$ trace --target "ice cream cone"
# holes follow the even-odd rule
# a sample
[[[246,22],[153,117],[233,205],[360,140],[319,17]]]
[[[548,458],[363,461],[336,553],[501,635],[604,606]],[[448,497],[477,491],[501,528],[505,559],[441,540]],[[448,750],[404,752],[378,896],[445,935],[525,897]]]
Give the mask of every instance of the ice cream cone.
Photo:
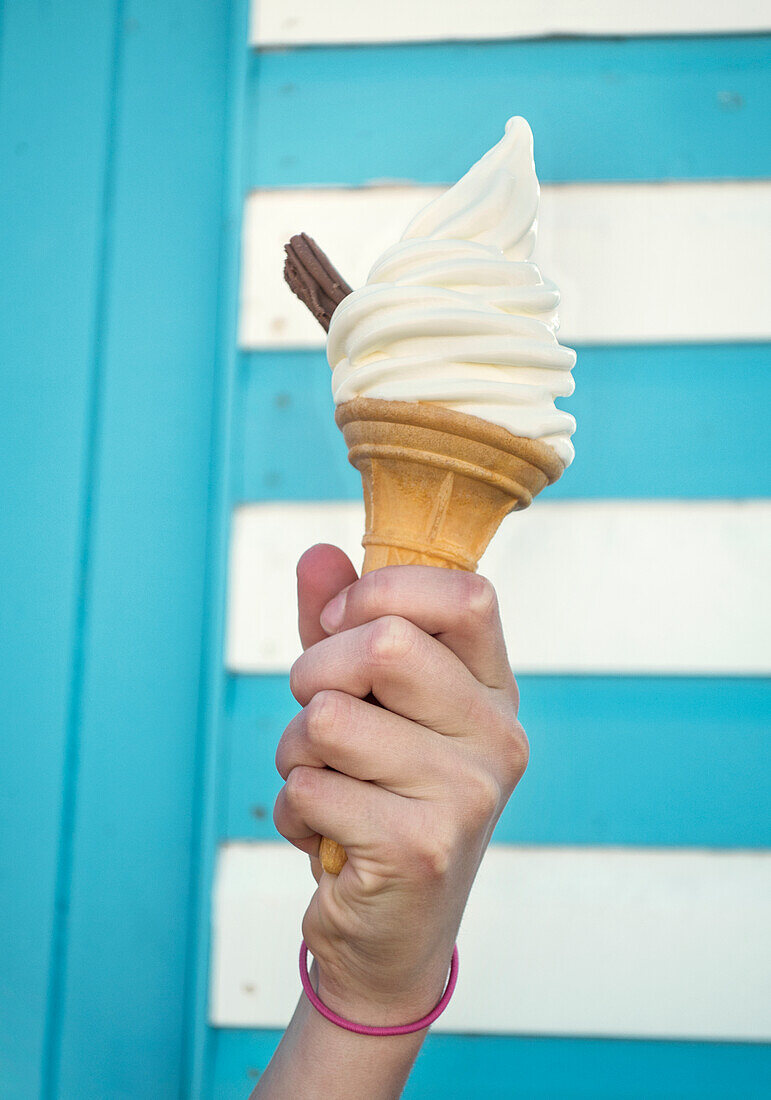
[[[534,165],[532,132],[524,118],[508,120],[503,137],[460,180],[419,212],[396,242],[377,258],[364,285],[353,291],[314,242],[304,234],[293,237],[286,249],[285,276],[289,285],[328,332],[327,349],[337,421],[349,446],[349,460],[361,472],[366,510],[364,573],[389,565],[422,564],[473,572],[505,514],[524,507],[572,461],[575,420],[555,402],[572,394],[575,352],[557,341],[559,290],[531,260],[536,234],[539,187]],[[347,859],[342,846],[323,838],[320,853],[325,870],[337,874]]]
[[[348,445],[350,462],[361,472],[366,513],[363,574],[388,565],[420,564],[473,572],[506,513],[527,507],[535,495],[562,475],[563,463],[549,444],[517,436],[480,418],[427,403],[358,398],[338,406],[335,417]],[[337,875],[346,861],[344,848],[324,837],[320,853],[324,869]]]
[[[528,506],[536,494],[559,477],[564,466],[549,444],[519,437],[492,423],[433,404],[361,398],[339,405],[335,417],[349,448],[349,461],[361,472],[366,512],[364,573],[392,564],[422,564],[473,571],[505,514]]]

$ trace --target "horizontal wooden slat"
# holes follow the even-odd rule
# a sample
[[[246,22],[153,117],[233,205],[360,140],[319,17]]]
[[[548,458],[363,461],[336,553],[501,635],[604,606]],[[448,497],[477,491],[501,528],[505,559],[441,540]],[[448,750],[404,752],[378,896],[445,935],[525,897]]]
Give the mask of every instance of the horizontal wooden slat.
[[[660,501],[554,502],[538,499],[530,509],[507,518],[482,561],[481,570],[496,583],[513,667],[520,672],[561,673],[765,674],[771,670],[771,576],[767,567],[771,533],[771,502],[702,502]],[[306,547],[320,540],[340,544],[358,565],[364,510],[354,503],[245,505],[235,510],[232,534],[227,665],[236,672],[286,671],[299,652],[294,615],[295,562]]]
[[[595,677],[519,675],[520,717],[530,740],[531,752],[527,772],[495,829],[496,842],[524,845],[608,845],[759,849],[771,847],[771,706],[771,680],[755,678],[613,676]],[[275,767],[275,749],[284,729],[299,710],[286,674],[233,677],[229,687],[223,736],[230,764],[223,788],[222,837],[261,840],[278,840],[272,817],[273,803],[283,782]],[[730,766],[724,766],[729,745]]]
[[[586,1039],[563,1037],[447,1034],[431,1031],[409,1078],[402,1100],[462,1100],[482,1096],[494,1100],[510,1100],[514,1083],[517,1097],[598,1100],[698,1100],[766,1100],[763,1083],[771,1078],[771,1045],[744,1043],[702,1043],[648,1040]],[[280,1029],[217,1029],[213,1034],[213,1095],[218,1100],[244,1100],[280,1042]]]
[[[771,181],[649,184],[568,184],[543,187],[536,256],[545,275],[555,280],[562,291],[561,340],[566,343],[704,342],[762,340],[771,336],[768,296],[771,279]],[[324,333],[306,309],[292,296],[283,281],[283,245],[293,233],[303,230],[314,236],[354,287],[362,284],[378,255],[399,239],[410,218],[442,189],[415,185],[256,191],[249,196],[245,213],[240,330],[240,344],[248,349],[322,346]]]
[[[758,179],[771,177],[771,143],[758,138],[766,132],[771,111],[771,69],[768,65],[769,36],[524,40],[376,46],[261,51],[252,55],[246,90],[245,181],[250,188],[328,185],[360,186],[377,179],[437,184],[456,179],[500,137],[504,121],[515,111],[528,119],[535,135],[539,177],[544,182]]]
[[[494,845],[486,855],[467,908],[459,938],[461,969],[457,993],[435,1029],[446,1031],[675,1038],[764,1040],[771,1038],[771,1003],[767,995],[771,972],[771,950],[767,933],[771,920],[771,854],[637,849],[520,849]],[[286,1024],[300,991],[297,964],[301,917],[315,886],[305,857],[285,844],[237,843],[221,848],[215,891],[210,1020],[217,1026],[274,1027]]]
[[[525,0],[478,0],[473,5],[464,0],[443,0],[439,6],[434,0],[393,0],[388,5],[365,0],[334,0],[320,5],[317,0],[252,0],[251,39],[255,45],[265,47],[335,43],[367,43],[522,38],[561,35],[643,35],[737,33],[759,31],[771,26],[768,8],[761,0],[738,0],[732,6],[695,0],[653,0],[645,4],[620,3],[616,0],[551,0],[546,4],[534,4]]]
[[[575,372],[577,391],[561,404],[576,417],[578,428],[575,438],[577,456],[568,473],[548,490],[548,500],[567,499],[759,498],[771,495],[771,464],[767,461],[766,411],[771,362],[771,344],[606,345],[582,348]],[[357,471],[350,466],[344,441],[334,422],[329,370],[323,350],[253,352],[242,358],[234,430],[237,439],[234,492],[238,500],[359,500],[362,485]]]

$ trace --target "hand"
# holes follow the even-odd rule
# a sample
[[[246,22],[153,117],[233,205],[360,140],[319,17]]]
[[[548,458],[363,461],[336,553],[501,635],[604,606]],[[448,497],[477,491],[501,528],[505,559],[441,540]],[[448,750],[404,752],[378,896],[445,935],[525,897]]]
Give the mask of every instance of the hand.
[[[518,693],[507,659],[494,589],[477,575],[419,566],[388,567],[358,579],[350,560],[333,546],[316,546],[298,564],[299,622],[304,652],[291,670],[291,690],[303,709],[288,725],[277,748],[276,765],[285,782],[276,800],[274,819],[280,833],[308,855],[318,886],[303,920],[303,934],[318,966],[318,993],[333,1010],[359,1022],[380,1025],[408,1022],[428,1012],[439,999],[468,894],[497,819],[525,769],[528,756],[527,738],[517,719]],[[338,877],[323,873],[318,856],[321,834],[343,843],[349,858]]]

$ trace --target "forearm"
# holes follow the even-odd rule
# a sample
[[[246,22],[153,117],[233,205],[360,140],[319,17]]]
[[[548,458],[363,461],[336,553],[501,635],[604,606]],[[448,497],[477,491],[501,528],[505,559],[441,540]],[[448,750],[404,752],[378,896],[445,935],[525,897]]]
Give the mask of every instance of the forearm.
[[[398,1100],[426,1035],[426,1030],[402,1036],[376,1037],[360,1035],[340,1028],[325,1019],[314,1009],[305,996],[301,995],[296,1010],[272,1059],[251,1096],[251,1100],[284,1100],[290,1096],[302,1096],[304,1100],[348,1100],[356,1095],[371,1100]],[[314,980],[315,963],[311,975]]]
[[[357,580],[351,563],[331,547],[317,546],[298,565],[300,631],[304,652],[291,668],[291,691],[302,708],[285,729],[276,752],[276,766],[284,781],[273,810],[277,831],[309,856],[317,886],[303,918],[302,935],[315,960],[311,982],[252,1100],[280,1100],[297,1095],[307,1100],[398,1100],[425,1038],[425,1029],[404,1035],[358,1035],[324,1016],[387,1030],[421,1021],[444,1007],[450,963],[466,900],[492,829],[527,763],[527,740],[516,716],[518,693],[508,660],[494,592],[488,582],[472,575],[420,566],[384,568]],[[348,858],[338,876],[322,871],[319,859],[320,836],[332,837],[344,845]]]

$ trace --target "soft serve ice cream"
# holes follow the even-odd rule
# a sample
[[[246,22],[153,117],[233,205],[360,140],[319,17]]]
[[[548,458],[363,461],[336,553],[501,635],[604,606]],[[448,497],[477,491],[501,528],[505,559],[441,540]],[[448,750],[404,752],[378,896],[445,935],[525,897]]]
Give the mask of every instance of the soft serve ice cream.
[[[364,286],[345,297],[332,316],[327,346],[335,404],[340,405],[359,397],[432,403],[487,420],[519,436],[549,444],[567,467],[573,458],[574,417],[555,407],[555,399],[572,394],[575,351],[560,345],[556,337],[559,291],[529,259],[535,243],[539,190],[533,159],[532,133],[525,119],[516,117],[508,121],[503,139],[471,168],[461,180],[420,212],[407,228],[400,242],[387,250],[374,265]]]

